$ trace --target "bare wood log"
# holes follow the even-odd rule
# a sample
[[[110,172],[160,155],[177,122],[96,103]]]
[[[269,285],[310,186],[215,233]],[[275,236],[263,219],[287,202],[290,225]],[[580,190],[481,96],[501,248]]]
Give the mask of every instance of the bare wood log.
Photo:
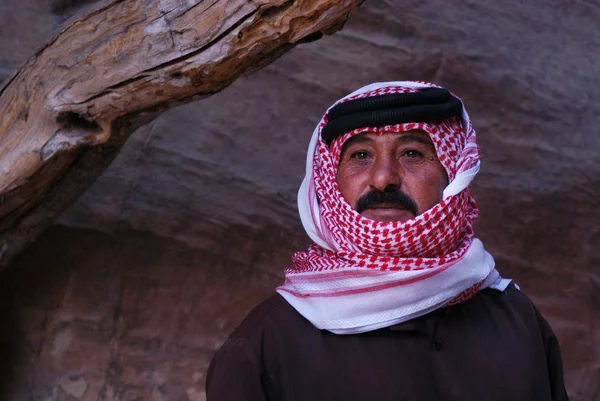
[[[259,69],[303,41],[316,40],[341,28],[349,15],[364,0],[125,0],[114,0],[103,7],[73,21],[35,54],[0,91],[0,266],[5,266],[87,188],[110,163],[130,134],[138,127],[174,105],[209,96],[225,88],[241,75]]]

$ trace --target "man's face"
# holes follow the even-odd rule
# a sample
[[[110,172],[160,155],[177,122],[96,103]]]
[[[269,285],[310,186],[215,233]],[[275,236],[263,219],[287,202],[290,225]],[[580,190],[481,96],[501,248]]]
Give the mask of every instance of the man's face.
[[[447,174],[437,157],[433,143],[426,132],[418,130],[397,133],[388,131],[382,135],[371,133],[360,134],[348,140],[343,147],[337,173],[337,182],[344,199],[361,215],[372,220],[385,222],[409,220],[431,208],[441,200],[443,190],[448,184]]]

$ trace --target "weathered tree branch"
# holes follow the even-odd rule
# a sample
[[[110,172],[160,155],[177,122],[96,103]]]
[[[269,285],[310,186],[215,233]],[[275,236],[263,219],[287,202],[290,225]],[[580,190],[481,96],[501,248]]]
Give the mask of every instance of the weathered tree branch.
[[[259,69],[299,43],[315,39],[340,29],[350,14],[363,0],[186,0],[117,0],[74,21],[35,54],[0,91],[0,266],[4,266],[76,199],[110,163],[130,134],[138,127],[174,105],[208,96],[222,90],[241,75]]]

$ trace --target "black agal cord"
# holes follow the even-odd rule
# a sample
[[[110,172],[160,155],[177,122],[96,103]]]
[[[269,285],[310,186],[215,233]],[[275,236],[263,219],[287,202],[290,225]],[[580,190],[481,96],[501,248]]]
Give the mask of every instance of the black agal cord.
[[[340,135],[358,128],[367,127],[378,127],[403,123],[441,121],[462,115],[462,103],[456,98],[452,96],[448,90],[439,88],[431,88],[416,92],[410,93],[390,94],[352,100],[333,107],[328,114],[328,122],[322,130],[322,138],[329,145]]]

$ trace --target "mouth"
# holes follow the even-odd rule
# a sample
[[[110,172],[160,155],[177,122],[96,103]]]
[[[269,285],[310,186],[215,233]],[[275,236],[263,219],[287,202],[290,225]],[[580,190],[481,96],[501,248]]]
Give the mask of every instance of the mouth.
[[[406,208],[402,206],[397,204],[387,203],[379,203],[381,204],[372,205],[368,206],[365,210],[374,209],[397,209],[406,210]]]
[[[372,205],[363,210],[361,214],[362,215],[367,218],[376,221],[384,222],[399,221],[405,221],[411,219],[415,217],[413,213],[408,209],[396,204],[391,204],[381,203],[383,204]]]

